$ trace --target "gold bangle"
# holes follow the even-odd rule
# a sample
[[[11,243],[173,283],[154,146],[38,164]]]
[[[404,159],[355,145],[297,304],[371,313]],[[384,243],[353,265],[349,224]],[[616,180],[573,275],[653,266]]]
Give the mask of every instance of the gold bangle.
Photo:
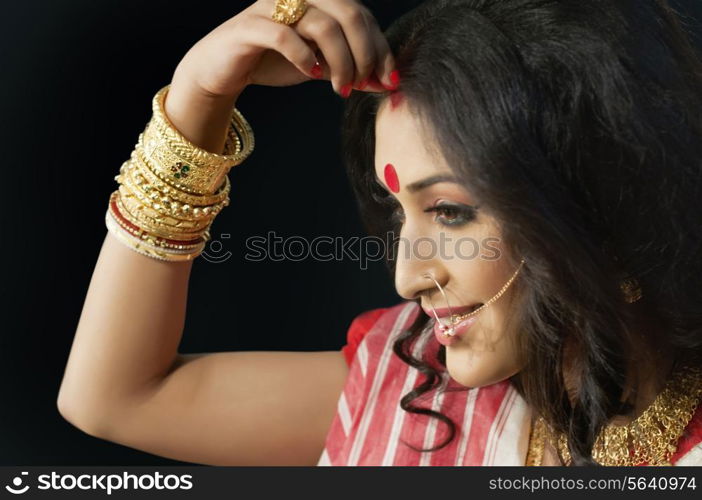
[[[163,195],[168,196],[180,202],[195,205],[207,205],[217,203],[227,197],[230,191],[231,187],[228,177],[225,177],[225,181],[216,193],[209,195],[200,195],[187,193],[182,191],[163,182],[149,167],[144,161],[137,149],[132,151],[131,157],[123,164],[120,170],[120,175],[116,176],[115,180],[120,181],[119,177],[126,172],[131,171],[130,175],[134,178],[136,185],[142,185],[149,186],[149,190],[155,190]]]
[[[234,106],[222,154],[211,153],[192,144],[177,130],[166,116],[164,104],[170,84],[158,91],[152,100],[152,116],[139,138],[128,160],[121,165],[119,173],[114,178],[120,186],[111,195],[105,218],[107,228],[121,242],[133,250],[146,256],[165,261],[190,260],[201,253],[210,239],[210,228],[216,215],[228,204],[231,185],[227,174],[231,167],[244,161],[254,149],[254,137],[252,129],[241,113]]]
[[[246,159],[254,148],[254,138],[252,129],[241,113],[233,107],[231,123],[228,128],[224,155],[213,153],[196,146],[186,139],[172,124],[165,113],[164,104],[170,84],[157,91],[153,99],[152,106],[153,114],[144,131],[139,137],[139,143],[143,148],[145,158],[157,165],[155,171],[164,181],[181,190],[194,194],[209,194],[215,191],[232,166],[238,165]],[[242,134],[240,140],[238,134]]]
[[[209,228],[204,231],[197,231],[193,232],[183,231],[172,231],[160,224],[156,227],[150,227],[147,222],[139,219],[129,212],[123,203],[119,189],[112,193],[110,200],[110,208],[116,210],[115,218],[122,219],[128,224],[136,228],[143,234],[148,234],[160,238],[168,239],[183,242],[194,242],[199,239],[204,237],[203,233],[209,231]]]
[[[252,128],[241,112],[235,107],[231,108],[230,124],[227,130],[227,139],[225,143],[223,154],[212,153],[196,146],[186,139],[174,126],[167,117],[165,110],[165,100],[171,85],[167,85],[158,91],[152,102],[152,119],[162,139],[166,140],[169,147],[177,154],[183,151],[185,160],[208,167],[221,162],[222,166],[228,169],[241,163],[249,156],[255,147],[255,138]]]
[[[168,242],[161,238],[152,235],[142,230],[136,230],[135,228],[128,226],[121,220],[115,214],[109,207],[108,212],[113,222],[120,226],[121,229],[129,233],[135,238],[146,241],[155,247],[178,250],[194,250],[201,245],[202,242],[199,242],[191,244],[177,244]]]
[[[193,240],[201,237],[203,231],[207,228],[187,228],[183,230],[179,228],[163,224],[159,221],[142,213],[130,206],[120,199],[116,204],[118,210],[126,220],[149,233],[162,238],[167,238],[181,240]]]
[[[181,203],[185,203],[196,206],[209,205],[221,202],[228,197],[231,189],[231,185],[228,176],[225,176],[222,186],[213,194],[205,195],[191,194],[169,185],[154,173],[144,158],[140,149],[135,148],[129,160],[126,168],[131,168],[134,170],[133,175],[138,184],[143,183],[150,184],[155,189]]]
[[[214,153],[198,147],[185,138],[169,119],[165,111],[165,101],[170,88],[170,84],[161,88],[154,96],[152,100],[152,116],[144,131],[153,130],[157,139],[165,141],[168,147],[188,161],[204,167],[226,168],[239,161],[237,156],[242,150],[242,142],[237,130],[238,124],[233,123],[234,117],[233,107],[225,142],[223,154]]]
[[[204,231],[193,233],[173,233],[168,231],[162,230],[155,231],[149,228],[144,224],[137,220],[130,214],[126,210],[120,199],[120,194],[117,189],[110,195],[109,205],[109,209],[116,220],[123,222],[122,226],[127,225],[134,231],[130,231],[138,238],[145,239],[148,237],[156,240],[163,239],[170,243],[176,243],[182,245],[197,244],[204,240],[205,241],[210,239],[209,228]]]
[[[205,206],[191,206],[187,204],[181,204],[167,196],[163,196],[159,191],[150,189],[148,185],[137,185],[128,173],[121,179],[121,185],[131,194],[137,197],[144,205],[148,206],[153,213],[150,215],[156,217],[162,214],[178,219],[197,221],[205,219],[213,220],[216,215],[225,207],[223,202]],[[184,211],[182,207],[187,207]]]
[[[205,243],[202,243],[196,250],[185,253],[174,251],[168,251],[156,249],[147,243],[133,237],[121,229],[115,222],[110,213],[105,213],[105,223],[108,231],[114,235],[119,241],[132,250],[145,256],[164,261],[184,261],[191,260],[198,256],[205,249]]]
[[[174,231],[184,230],[192,232],[201,230],[209,226],[212,220],[206,219],[200,220],[180,219],[169,216],[153,210],[149,206],[144,204],[122,185],[119,189],[121,195],[120,200],[125,206],[132,216],[134,216],[144,221],[153,221],[154,224],[170,228]]]
[[[196,219],[185,219],[171,216],[158,209],[158,204],[152,205],[147,201],[143,201],[136,196],[133,191],[130,191],[126,184],[122,184],[118,189],[122,203],[123,203],[132,215],[140,217],[142,215],[167,226],[171,226],[177,229],[181,228],[189,230],[200,230],[209,226],[212,222],[216,213],[212,212],[206,217],[201,216]]]
[[[170,226],[161,222],[149,217],[143,216],[138,213],[133,213],[125,205],[120,196],[116,196],[115,203],[122,216],[131,223],[141,228],[150,233],[160,237],[171,239],[187,240],[196,239],[202,236],[204,230],[209,228],[209,225],[204,228],[182,228]]]

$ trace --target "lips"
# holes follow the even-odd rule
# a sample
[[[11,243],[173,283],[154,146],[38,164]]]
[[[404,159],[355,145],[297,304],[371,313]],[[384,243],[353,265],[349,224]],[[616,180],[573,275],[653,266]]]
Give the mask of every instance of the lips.
[[[458,315],[472,312],[484,304],[482,303],[477,303],[467,306],[463,306],[447,308],[436,308],[436,313],[440,318],[449,317],[452,313]],[[429,308],[422,306],[422,307],[426,314],[433,318],[434,314],[431,308]]]
[[[449,346],[468,333],[473,324],[475,324],[478,319],[478,315],[474,315],[460,321],[452,326],[450,329],[450,333],[447,337],[445,329],[441,326],[443,322],[439,321],[434,323],[433,328],[436,340],[441,344],[445,346]]]

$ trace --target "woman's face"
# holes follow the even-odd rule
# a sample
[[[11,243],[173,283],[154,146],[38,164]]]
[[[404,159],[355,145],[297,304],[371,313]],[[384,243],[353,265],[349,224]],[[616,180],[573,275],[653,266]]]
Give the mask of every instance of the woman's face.
[[[402,297],[409,300],[420,297],[423,310],[433,318],[432,303],[442,322],[448,324],[447,300],[453,312],[470,312],[470,306],[486,303],[502,289],[518,268],[509,264],[502,246],[497,221],[482,210],[475,209],[476,201],[463,185],[452,179],[453,173],[439,153],[434,153],[425,147],[426,140],[419,121],[412,113],[405,100],[400,95],[382,102],[376,121],[375,171],[379,183],[391,194],[396,206],[396,216],[401,223],[396,260],[396,289]],[[514,281],[498,299],[474,316],[475,322],[466,329],[458,326],[462,333],[452,338],[446,349],[446,365],[450,376],[462,385],[476,387],[496,383],[517,373],[521,368],[518,363],[515,327],[509,324],[511,306],[516,300],[518,274]],[[431,274],[444,290],[446,297],[427,275]]]

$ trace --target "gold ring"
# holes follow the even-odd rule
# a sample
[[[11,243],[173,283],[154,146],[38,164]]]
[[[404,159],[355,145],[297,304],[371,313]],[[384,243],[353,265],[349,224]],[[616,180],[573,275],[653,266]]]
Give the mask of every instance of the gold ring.
[[[307,9],[307,4],[306,0],[276,0],[274,11],[271,16],[273,21],[287,25],[291,25],[298,21],[303,16]]]

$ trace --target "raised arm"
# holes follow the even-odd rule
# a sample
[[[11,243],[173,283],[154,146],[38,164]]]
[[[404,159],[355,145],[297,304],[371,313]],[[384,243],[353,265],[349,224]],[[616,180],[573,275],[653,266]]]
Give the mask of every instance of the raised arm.
[[[192,262],[164,262],[136,253],[107,232],[95,266],[57,400],[59,411],[68,421],[88,434],[169,458],[212,465],[314,465],[320,455],[348,369],[341,352],[226,352],[184,355],[176,352],[183,333],[188,283]],[[232,108],[247,84],[288,85],[314,78],[315,44],[326,53],[318,77],[330,79],[338,92],[345,83],[363,80],[375,71],[388,83],[393,59],[375,22],[359,24],[352,19],[371,14],[351,0],[327,0],[323,9],[312,7],[294,28],[270,20],[273,0],[260,0],[210,33],[191,48],[175,70],[164,108],[173,126],[197,147],[221,153]],[[365,90],[382,90],[381,84],[372,80]]]

